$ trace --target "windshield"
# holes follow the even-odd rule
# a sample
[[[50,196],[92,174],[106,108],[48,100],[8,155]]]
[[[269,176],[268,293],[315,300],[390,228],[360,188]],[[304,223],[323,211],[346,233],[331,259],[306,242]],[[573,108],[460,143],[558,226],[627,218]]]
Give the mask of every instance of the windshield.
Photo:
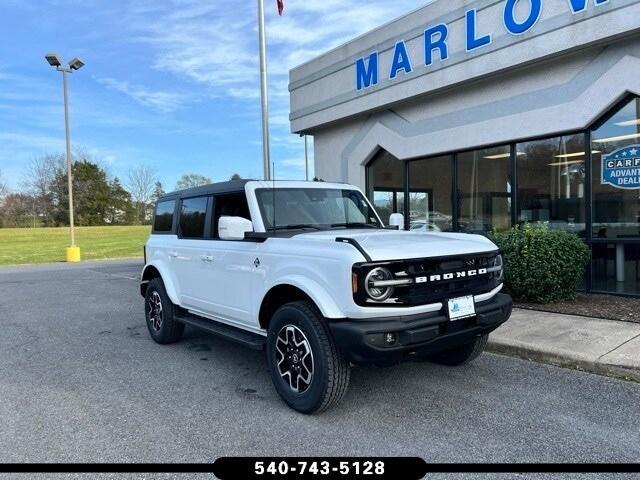
[[[306,228],[322,229],[343,228],[382,228],[376,214],[364,197],[359,191],[334,189],[302,188],[276,188],[275,190],[269,189],[261,189],[256,191],[257,198],[266,230]]]

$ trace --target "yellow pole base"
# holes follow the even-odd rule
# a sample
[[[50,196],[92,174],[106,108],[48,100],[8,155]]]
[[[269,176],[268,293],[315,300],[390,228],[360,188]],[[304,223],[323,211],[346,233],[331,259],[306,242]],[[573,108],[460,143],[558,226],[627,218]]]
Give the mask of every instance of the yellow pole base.
[[[66,248],[66,262],[72,263],[76,263],[81,261],[81,253],[80,248],[76,246],[74,246]]]

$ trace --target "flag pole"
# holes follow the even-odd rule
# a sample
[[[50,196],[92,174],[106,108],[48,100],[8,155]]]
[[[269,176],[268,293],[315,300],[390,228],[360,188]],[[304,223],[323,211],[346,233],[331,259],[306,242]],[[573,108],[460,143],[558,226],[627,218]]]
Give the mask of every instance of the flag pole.
[[[258,0],[259,32],[260,67],[261,89],[262,117],[263,157],[264,179],[271,180],[270,142],[269,127],[268,89],[266,40],[265,35],[265,27],[264,0]]]

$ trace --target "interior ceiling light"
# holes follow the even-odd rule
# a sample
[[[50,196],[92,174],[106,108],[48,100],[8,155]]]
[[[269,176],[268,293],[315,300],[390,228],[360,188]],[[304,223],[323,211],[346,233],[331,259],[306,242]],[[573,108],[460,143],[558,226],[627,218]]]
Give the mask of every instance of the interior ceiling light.
[[[571,158],[575,157],[584,156],[586,152],[579,152],[577,153],[572,153],[568,154],[556,155],[555,158]],[[601,151],[595,150],[590,153],[594,154],[598,154],[602,153]]]
[[[631,126],[640,125],[640,119],[635,119],[633,120],[625,121],[616,123],[617,126],[623,126],[621,127]]]
[[[640,138],[640,133],[633,133],[635,134],[631,134],[619,136],[593,140],[594,143],[603,143],[620,141],[638,138]]]
[[[509,153],[503,153],[505,154],[500,154],[485,156],[482,158],[489,159],[500,159],[509,158],[511,154]],[[517,152],[518,157],[519,156],[524,155],[526,154],[522,152]]]

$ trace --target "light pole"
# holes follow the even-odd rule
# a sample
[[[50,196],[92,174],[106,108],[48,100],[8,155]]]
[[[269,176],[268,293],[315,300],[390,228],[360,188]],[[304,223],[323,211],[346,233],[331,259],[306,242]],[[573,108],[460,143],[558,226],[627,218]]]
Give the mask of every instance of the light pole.
[[[58,71],[62,73],[63,83],[64,110],[65,124],[66,154],[68,189],[69,211],[71,246],[66,249],[66,258],[67,262],[79,262],[81,258],[80,248],[76,246],[75,241],[74,211],[73,198],[73,188],[72,165],[69,117],[68,97],[67,74],[73,73],[81,68],[85,65],[83,61],[76,57],[69,62],[67,67],[63,67],[59,57],[55,54],[47,54],[45,57],[48,63]]]

